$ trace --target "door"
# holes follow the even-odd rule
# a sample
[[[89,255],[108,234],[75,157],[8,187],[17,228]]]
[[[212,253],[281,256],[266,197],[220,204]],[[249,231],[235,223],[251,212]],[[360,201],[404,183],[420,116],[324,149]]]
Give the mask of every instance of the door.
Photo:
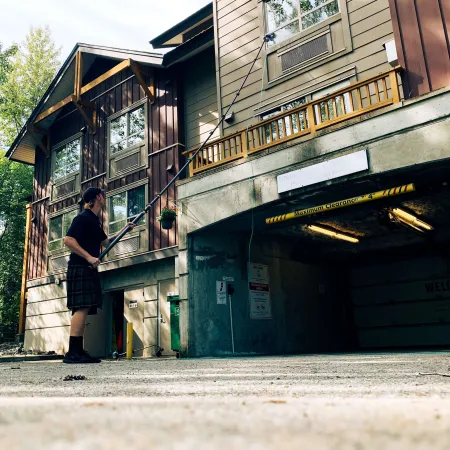
[[[109,303],[104,301],[102,309],[98,309],[97,315],[88,315],[86,321],[86,325],[84,339],[84,344],[85,348],[92,356],[101,357],[107,356],[107,348],[106,337],[108,330],[107,323],[108,325],[108,309]]]
[[[160,318],[159,325],[160,347],[163,348],[162,355],[167,356],[175,356],[176,352],[171,350],[170,317],[170,305],[167,301],[168,293],[176,294],[178,293],[175,279],[170,279],[159,282],[159,314]]]
[[[126,336],[127,325],[130,321],[133,325],[133,357],[143,356],[144,338],[144,290],[142,286],[140,287],[125,288],[124,293],[124,326],[125,334]],[[124,352],[126,349],[126,345],[127,337],[125,337]]]

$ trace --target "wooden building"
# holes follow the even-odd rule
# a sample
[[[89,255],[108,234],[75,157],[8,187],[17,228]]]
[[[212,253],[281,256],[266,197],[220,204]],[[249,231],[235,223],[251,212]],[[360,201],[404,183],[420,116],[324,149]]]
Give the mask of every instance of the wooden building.
[[[109,355],[123,329],[123,318],[134,323],[136,347],[150,347],[136,354],[149,356],[164,348],[163,354],[170,354],[168,292],[180,294],[181,353],[188,356],[229,353],[229,317],[216,305],[215,284],[231,271],[238,287],[242,280],[234,321],[241,347],[247,352],[316,351],[320,346],[304,348],[292,319],[303,309],[303,304],[279,303],[279,322],[263,326],[249,319],[246,248],[250,251],[247,223],[254,226],[259,208],[278,212],[282,205],[297,204],[310,206],[315,195],[333,199],[333,191],[324,184],[301,191],[277,193],[277,176],[288,171],[324,162],[331,158],[366,148],[423,125],[415,123],[404,131],[402,117],[417,117],[404,111],[418,108],[425,121],[432,101],[442,100],[449,85],[449,9],[445,0],[337,0],[286,2],[279,0],[216,0],[150,41],[154,48],[172,49],[163,55],[77,44],[8,153],[11,159],[36,165],[30,231],[25,344],[27,348],[62,351],[66,348],[70,316],[65,306],[65,269],[68,254],[61,241],[68,224],[79,208],[80,193],[88,186],[100,186],[108,189],[108,208],[102,220],[111,235],[151,200],[177,172],[182,164],[209,136],[210,140],[189,167],[189,171],[135,230],[124,238],[100,266],[107,307],[90,322],[96,326],[86,328],[88,348],[95,354]],[[267,237],[280,256],[272,261],[260,247],[259,258],[273,263],[277,273],[271,279],[283,298],[296,298],[296,293],[282,291],[282,260],[291,260],[290,247],[281,245],[290,231],[281,231]],[[178,226],[166,232],[155,219],[166,202],[179,206]],[[289,286],[314,280],[322,286],[320,271],[295,266],[299,261],[290,261],[303,275],[292,273],[285,275]],[[426,162],[422,156],[411,162],[408,155],[391,163],[392,152],[380,157],[393,172],[404,164]],[[374,157],[361,185],[382,186],[372,164],[380,162]],[[226,113],[245,79],[246,83],[221,126],[218,121]],[[304,245],[311,245],[301,232],[291,230]],[[281,336],[282,321],[292,327]],[[319,322],[319,317],[313,316],[304,326]],[[346,183],[338,186],[343,193],[352,182]],[[393,122],[401,128],[387,133]],[[441,340],[441,331],[435,327],[432,332]],[[341,327],[329,321],[329,330]],[[394,122],[382,121],[391,114]],[[341,329],[343,340],[351,338]],[[321,298],[310,298],[313,306]],[[267,43],[263,37],[274,34]],[[264,349],[262,341],[271,343]]]
[[[178,76],[162,67],[162,57],[156,53],[137,52],[78,44],[69,56],[50,87],[10,150],[10,159],[34,164],[35,172],[29,240],[28,279],[25,346],[32,349],[64,351],[67,347],[70,318],[65,299],[65,274],[70,251],[63,245],[63,238],[72,220],[79,211],[82,192],[90,185],[107,189],[107,208],[101,219],[108,235],[114,235],[153,199],[178,171],[181,151],[185,148],[179,139]],[[157,219],[162,206],[176,206],[176,193],[172,187],[143,219],[108,255],[100,270],[107,299],[102,314],[89,320],[99,331],[86,340],[93,353],[104,355],[111,350],[111,336],[115,330],[110,326],[118,308],[124,315],[124,303],[139,300],[138,308],[130,309],[129,320],[137,320],[135,326],[136,340],[156,345],[155,323],[168,312],[165,303],[168,290],[175,291],[175,266],[177,229],[163,230]],[[126,267],[139,266],[130,277]],[[143,335],[148,327],[154,332],[151,338]],[[170,342],[164,346],[170,352]],[[141,320],[145,316],[149,324]]]

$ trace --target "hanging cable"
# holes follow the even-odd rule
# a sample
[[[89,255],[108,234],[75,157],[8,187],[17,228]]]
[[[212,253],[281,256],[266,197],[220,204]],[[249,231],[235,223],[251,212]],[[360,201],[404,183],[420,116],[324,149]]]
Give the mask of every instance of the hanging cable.
[[[174,183],[197,155],[205,146],[209,140],[222,123],[239,96],[249,77],[265,43],[273,40],[275,36],[273,32],[265,36],[256,56],[252,63],[250,68],[243,82],[230,105],[228,107],[226,111],[222,116],[220,120],[202,144],[187,160],[183,166],[173,178],[137,216],[133,220],[131,223],[136,224],[154,205],[162,196]],[[102,260],[117,243],[121,240],[124,235],[130,231],[130,227],[128,225],[120,234],[116,236],[103,252],[100,253],[98,259]]]

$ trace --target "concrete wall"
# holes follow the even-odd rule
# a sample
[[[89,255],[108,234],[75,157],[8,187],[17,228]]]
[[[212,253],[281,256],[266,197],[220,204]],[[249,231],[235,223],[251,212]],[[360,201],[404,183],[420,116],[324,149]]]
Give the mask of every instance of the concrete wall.
[[[352,268],[350,272],[351,295],[354,307],[356,325],[358,329],[359,344],[362,348],[379,347],[398,347],[416,345],[449,345],[450,341],[449,325],[450,321],[450,259],[448,255],[409,259],[402,261],[387,261],[382,264],[374,264]]]
[[[252,262],[269,265],[272,319],[250,319],[250,312],[247,267],[249,238],[243,236],[229,235],[215,232],[191,234],[189,246],[189,297],[187,302],[189,311],[189,336],[187,354],[193,356],[223,355],[232,353],[230,312],[229,305],[216,304],[216,281],[233,276],[235,292],[232,297],[232,312],[235,348],[237,354],[253,353],[257,354],[301,352],[335,351],[347,348],[348,332],[342,306],[341,293],[337,287],[337,276],[327,268],[303,264],[292,259],[290,242],[274,237],[256,237],[252,240],[251,253]]]

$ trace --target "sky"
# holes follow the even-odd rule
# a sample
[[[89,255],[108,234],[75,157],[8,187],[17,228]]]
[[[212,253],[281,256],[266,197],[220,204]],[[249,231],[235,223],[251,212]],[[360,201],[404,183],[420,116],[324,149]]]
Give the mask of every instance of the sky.
[[[0,0],[0,41],[5,49],[13,43],[20,43],[28,32],[31,26],[49,26],[56,45],[62,47],[60,59],[64,60],[69,54],[77,42],[137,50],[154,51],[149,41],[207,4],[212,0],[38,0]]]

